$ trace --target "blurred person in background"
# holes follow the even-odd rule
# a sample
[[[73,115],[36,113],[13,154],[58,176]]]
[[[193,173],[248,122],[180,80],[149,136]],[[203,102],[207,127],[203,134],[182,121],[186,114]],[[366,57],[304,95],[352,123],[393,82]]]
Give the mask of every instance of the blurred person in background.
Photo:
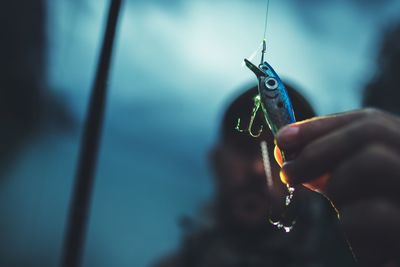
[[[296,223],[291,233],[285,233],[282,229],[278,229],[267,220],[271,217],[277,219],[282,215],[286,189],[279,179],[280,168],[272,158],[275,139],[269,129],[263,131],[260,137],[254,138],[247,133],[242,133],[235,130],[237,119],[241,118],[242,128],[248,125],[254,97],[257,93],[257,88],[253,87],[242,94],[231,103],[225,112],[220,125],[219,138],[210,153],[210,161],[215,179],[215,197],[209,208],[197,221],[183,220],[182,225],[185,231],[179,250],[161,261],[156,266],[161,267],[176,266],[198,267],[247,266],[353,266],[354,262],[343,236],[338,228],[338,222],[334,212],[328,203],[322,197],[301,187],[296,188],[293,203],[296,215]],[[314,111],[305,99],[296,91],[288,86],[289,93],[298,120],[303,120],[314,116]],[[260,141],[267,141],[271,160],[273,188],[267,188],[266,175],[261,154]],[[265,119],[260,111],[255,120],[254,129],[258,129]]]
[[[384,266],[391,267],[400,266],[400,198],[399,194],[400,182],[400,116],[400,107],[399,103],[400,89],[400,24],[387,31],[378,59],[376,74],[364,91],[363,105],[370,108],[318,118],[283,128],[279,133],[277,139],[278,146],[285,151],[290,151],[298,155],[296,159],[283,165],[283,171],[288,182],[295,184],[303,184],[307,187],[323,194],[331,200],[340,214],[342,224],[352,248],[361,266]],[[282,163],[282,159],[278,157],[278,162]]]

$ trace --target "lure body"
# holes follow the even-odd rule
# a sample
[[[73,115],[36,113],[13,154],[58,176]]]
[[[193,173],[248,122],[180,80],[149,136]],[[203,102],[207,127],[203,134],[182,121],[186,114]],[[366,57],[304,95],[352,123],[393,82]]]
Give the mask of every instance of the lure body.
[[[272,67],[265,61],[258,67],[245,58],[245,65],[257,76],[258,82],[258,89],[261,105],[264,115],[266,121],[273,134],[276,135],[279,130],[286,125],[296,122],[292,105],[286,89],[281,79]]]

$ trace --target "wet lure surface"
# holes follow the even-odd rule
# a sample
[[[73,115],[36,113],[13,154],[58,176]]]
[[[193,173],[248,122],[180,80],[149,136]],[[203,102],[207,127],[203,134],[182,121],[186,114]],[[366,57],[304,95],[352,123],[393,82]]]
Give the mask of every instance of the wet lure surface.
[[[296,121],[292,105],[284,84],[273,68],[265,61],[261,63],[258,67],[245,58],[245,64],[256,76],[258,80],[258,89],[260,105],[262,109],[266,121],[273,134],[276,135],[281,128]]]

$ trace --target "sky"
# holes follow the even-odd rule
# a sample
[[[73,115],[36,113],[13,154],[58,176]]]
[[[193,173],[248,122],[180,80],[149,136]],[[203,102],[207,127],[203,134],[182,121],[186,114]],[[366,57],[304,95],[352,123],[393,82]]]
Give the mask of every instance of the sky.
[[[216,141],[218,121],[226,103],[242,89],[256,82],[253,74],[242,65],[243,58],[249,56],[260,44],[264,29],[265,1],[226,0],[158,1],[127,1],[123,4],[109,84],[109,93],[84,260],[84,266],[146,266],[178,245],[180,233],[176,219],[183,214],[194,215],[201,205],[212,196],[212,178],[207,161],[207,152]],[[60,255],[64,227],[78,152],[81,132],[98,57],[108,5],[106,0],[65,1],[56,0],[48,2],[48,82],[54,92],[62,98],[76,121],[76,129],[66,133],[48,130],[26,147],[8,174],[12,178],[0,195],[1,203],[0,214],[7,214],[2,238],[11,242],[6,251],[10,258],[22,255],[27,259],[46,257],[50,265],[55,265]],[[398,18],[399,1],[279,1],[271,0],[267,34],[267,60],[284,79],[296,87],[312,104],[320,115],[350,110],[359,108],[363,86],[374,76],[376,58],[383,30]]]

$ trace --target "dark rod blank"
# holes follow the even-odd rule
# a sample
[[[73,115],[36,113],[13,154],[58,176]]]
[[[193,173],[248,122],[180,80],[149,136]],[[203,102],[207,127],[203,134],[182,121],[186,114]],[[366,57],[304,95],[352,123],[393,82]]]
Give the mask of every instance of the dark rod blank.
[[[82,258],[85,242],[86,230],[89,216],[91,197],[98,154],[106,100],[107,85],[116,29],[121,4],[121,0],[111,0],[108,16],[106,29],[94,83],[91,93],[89,105],[82,138],[74,187],[64,241],[62,264],[63,267],[79,267],[82,263]]]

